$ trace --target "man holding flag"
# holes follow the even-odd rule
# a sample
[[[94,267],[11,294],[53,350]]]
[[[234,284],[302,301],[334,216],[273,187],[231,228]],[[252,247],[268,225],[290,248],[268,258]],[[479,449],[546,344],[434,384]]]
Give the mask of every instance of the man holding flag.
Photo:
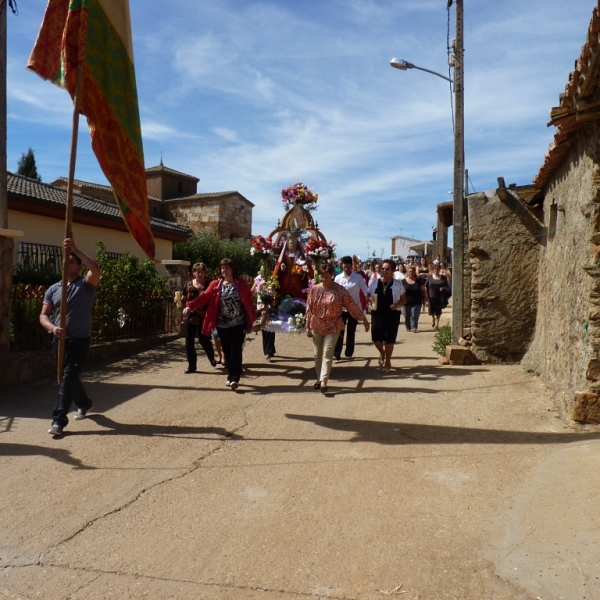
[[[150,223],[146,180],[135,76],[129,5],[127,0],[49,0],[41,27],[27,66],[43,78],[67,90],[73,99],[73,122],[65,221],[65,239],[72,239],[73,187],[76,158],[79,114],[85,115],[90,129],[92,148],[105,175],[112,187],[116,203],[130,232],[150,259],[154,259],[155,245]],[[61,321],[60,330],[65,329],[65,316],[67,312],[67,274],[71,268],[65,253],[63,266],[62,294],[60,304]],[[60,339],[58,347],[58,380],[61,384],[65,349],[64,339]]]
[[[95,293],[100,279],[100,270],[96,262],[77,248],[73,239],[67,238],[63,243],[64,252],[69,256],[67,278],[67,303],[66,328],[60,327],[60,311],[63,282],[54,283],[46,292],[40,317],[40,324],[53,335],[53,349],[58,354],[58,340],[65,340],[65,357],[60,388],[51,426],[47,433],[59,437],[68,423],[67,415],[73,402],[79,407],[75,419],[83,419],[92,406],[92,402],[87,395],[79,377],[90,344],[91,332],[91,317]],[[83,262],[89,268],[85,278],[80,275]],[[50,319],[54,312],[54,320]]]

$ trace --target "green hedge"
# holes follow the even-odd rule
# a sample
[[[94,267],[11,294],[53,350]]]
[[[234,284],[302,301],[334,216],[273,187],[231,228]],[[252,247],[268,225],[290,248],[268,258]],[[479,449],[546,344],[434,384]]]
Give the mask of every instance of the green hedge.
[[[208,270],[208,276],[214,278],[217,274],[219,262],[224,258],[229,258],[234,260],[238,266],[241,275],[255,276],[259,269],[259,259],[250,253],[252,246],[250,240],[240,239],[220,239],[210,228],[205,228],[185,242],[173,244],[173,258],[177,260],[185,260],[190,261],[191,265],[198,262],[206,263]]]

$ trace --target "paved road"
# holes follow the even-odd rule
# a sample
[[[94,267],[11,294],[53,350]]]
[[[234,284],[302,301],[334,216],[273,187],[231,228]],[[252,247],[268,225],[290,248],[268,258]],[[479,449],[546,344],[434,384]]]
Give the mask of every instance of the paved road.
[[[328,397],[314,390],[310,341],[302,336],[278,336],[276,360],[268,364],[262,357],[259,338],[252,338],[244,354],[249,368],[237,393],[225,388],[225,375],[201,360],[198,374],[184,376],[183,343],[178,341],[128,360],[89,369],[85,377],[95,408],[87,420],[70,422],[66,435],[56,440],[46,434],[57,388],[48,380],[4,391],[0,403],[0,597],[87,600],[114,598],[295,600],[305,598],[373,599],[576,600],[600,598],[599,559],[600,428],[566,424],[554,410],[548,390],[517,366],[441,367],[432,351],[433,331],[399,333],[394,373],[382,374],[367,335],[359,334],[355,359],[335,364]]]

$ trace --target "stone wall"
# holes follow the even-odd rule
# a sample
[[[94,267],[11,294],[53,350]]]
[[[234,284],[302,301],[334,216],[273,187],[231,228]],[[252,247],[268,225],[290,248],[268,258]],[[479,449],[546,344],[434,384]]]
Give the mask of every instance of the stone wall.
[[[555,390],[565,411],[571,413],[576,391],[600,391],[600,292],[599,235],[600,175],[598,171],[598,127],[587,126],[580,131],[561,167],[557,169],[545,191],[544,206],[544,220],[549,232],[539,250],[538,289],[538,311],[534,339],[523,361],[525,367],[541,374],[542,378]]]
[[[51,350],[36,350],[38,351],[0,353],[0,371],[2,375],[0,379],[0,390],[24,383],[30,382],[49,377],[56,378],[56,362]],[[90,346],[83,369],[84,377],[87,365],[111,361],[119,357],[128,355],[132,356],[151,348],[176,340],[180,337],[179,332],[175,332],[142,338],[119,340]],[[182,349],[182,362],[184,359],[184,353]]]
[[[179,197],[190,196],[197,193],[197,183],[194,178],[180,177],[170,173],[160,172],[155,174],[147,174],[147,187],[148,195],[164,200]]]
[[[219,234],[220,198],[211,199],[195,200],[190,198],[168,202],[168,208],[179,225],[190,227],[194,234],[207,227],[211,229],[218,235]]]
[[[470,293],[471,315],[472,351],[480,361],[495,363],[515,363],[521,360],[532,339],[536,320],[539,241],[544,226],[518,197],[508,190],[502,190],[503,200],[497,194],[489,198],[484,192],[468,196],[469,232],[469,261],[471,270]]]
[[[236,194],[224,197],[196,199],[192,198],[170,201],[168,207],[176,221],[181,225],[188,225],[195,234],[207,227],[211,228],[217,236],[223,239],[234,237],[249,239],[251,235],[252,219],[252,206]]]
[[[247,239],[251,239],[252,217],[252,206],[246,201],[236,196],[231,196],[224,200],[221,209],[221,221],[219,231],[220,237],[224,238],[237,237]]]

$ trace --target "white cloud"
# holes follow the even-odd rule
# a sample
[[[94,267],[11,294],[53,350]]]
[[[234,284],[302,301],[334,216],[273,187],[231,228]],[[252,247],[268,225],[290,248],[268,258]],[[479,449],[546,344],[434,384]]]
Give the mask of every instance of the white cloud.
[[[157,156],[163,150],[167,166],[201,177],[201,191],[236,189],[254,203],[254,232],[267,233],[281,216],[280,189],[300,179],[313,187],[321,197],[316,216],[326,236],[339,242],[339,252],[366,254],[366,240],[377,253],[401,227],[404,234],[429,237],[437,203],[449,200],[453,171],[453,135],[448,84],[422,71],[399,72],[388,65],[393,55],[446,74],[447,1],[443,0],[304,0],[300,2],[237,0],[172,0],[167,11],[163,2],[149,0],[131,4],[140,106],[146,156]],[[529,183],[539,167],[554,131],[546,128],[549,108],[556,105],[584,41],[593,6],[590,0],[506,0],[502,3],[476,0],[465,5],[465,134],[467,165],[474,184],[480,189],[494,187],[498,176],[519,184]],[[68,95],[24,70],[47,0],[33,0],[22,6],[20,19],[9,19],[9,160],[35,142],[37,163],[44,165],[46,181],[67,171],[50,149],[56,145],[56,126],[69,127],[71,106]],[[80,150],[81,173],[99,182],[103,179],[88,148]]]

